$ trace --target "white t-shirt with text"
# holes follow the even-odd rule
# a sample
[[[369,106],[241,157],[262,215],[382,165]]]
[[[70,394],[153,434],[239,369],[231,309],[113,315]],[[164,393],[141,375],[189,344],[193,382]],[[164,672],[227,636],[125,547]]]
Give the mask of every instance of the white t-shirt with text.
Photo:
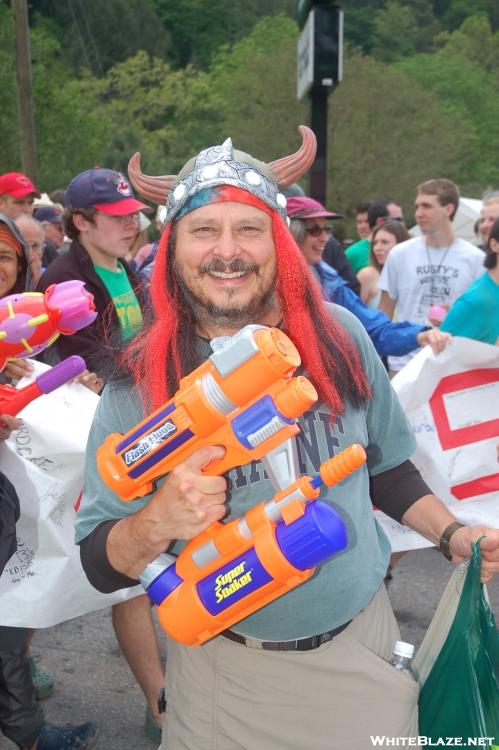
[[[381,274],[379,285],[396,303],[396,320],[427,324],[428,310],[435,304],[445,304],[450,306],[485,270],[483,264],[485,255],[482,251],[463,239],[455,238],[448,247],[433,247],[425,242],[425,237],[416,237],[395,246],[388,255]],[[394,370],[400,370],[420,350],[415,350],[409,354],[399,357],[389,357],[389,367]]]

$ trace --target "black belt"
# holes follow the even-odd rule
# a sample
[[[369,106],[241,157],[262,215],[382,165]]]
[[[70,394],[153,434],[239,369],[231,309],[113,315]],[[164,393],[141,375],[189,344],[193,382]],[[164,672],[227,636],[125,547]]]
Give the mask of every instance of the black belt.
[[[221,635],[230,640],[249,647],[266,650],[285,651],[306,651],[316,649],[324,643],[330,641],[348,627],[352,620],[338,627],[324,633],[300,639],[288,641],[264,641],[250,637],[243,636],[229,629],[221,632]]]

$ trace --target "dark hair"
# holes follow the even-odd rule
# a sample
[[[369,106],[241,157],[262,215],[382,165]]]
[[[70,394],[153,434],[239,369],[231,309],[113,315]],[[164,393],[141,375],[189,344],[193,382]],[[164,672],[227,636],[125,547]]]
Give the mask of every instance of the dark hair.
[[[383,230],[393,235],[397,241],[397,244],[410,239],[409,233],[403,222],[397,221],[391,221],[389,220],[377,226],[374,230],[370,245],[370,265],[381,273],[382,267],[377,260],[373,250],[375,239],[379,231]]]
[[[495,221],[491,228],[488,239],[487,244],[486,254],[485,258],[484,263],[485,268],[490,269],[495,268],[497,264],[498,254],[497,252],[493,252],[490,245],[490,241],[494,240],[499,243],[499,218],[495,220]]]
[[[389,218],[388,205],[396,202],[391,198],[383,198],[371,202],[368,209],[368,220],[370,229],[373,230],[377,223],[378,219]]]
[[[65,209],[62,219],[63,227],[66,235],[72,240],[78,240],[80,233],[74,224],[73,217],[75,214],[79,214],[92,223],[98,210],[94,208],[85,208],[83,209]]]
[[[445,179],[433,179],[420,184],[416,189],[416,194],[419,195],[423,194],[436,196],[440,205],[445,206],[449,204],[453,205],[454,209],[449,218],[453,220],[459,206],[460,194],[457,185],[449,180]]]
[[[371,205],[372,201],[362,201],[357,205],[355,209],[355,215],[367,213]]]
[[[63,189],[56,189],[49,194],[49,196],[53,203],[58,203],[64,206],[64,198],[65,190]]]

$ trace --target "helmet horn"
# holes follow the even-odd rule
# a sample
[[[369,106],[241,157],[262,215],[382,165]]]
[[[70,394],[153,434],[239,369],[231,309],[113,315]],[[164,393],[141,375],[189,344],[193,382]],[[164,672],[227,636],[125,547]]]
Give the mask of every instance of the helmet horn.
[[[131,157],[128,167],[128,174],[133,187],[145,198],[159,205],[165,205],[168,194],[177,180],[177,175],[154,176],[154,177],[143,174],[140,167],[140,153],[138,152]]]
[[[310,128],[301,124],[298,129],[302,137],[302,144],[296,153],[279,159],[267,164],[279,187],[284,188],[288,187],[299,179],[311,166],[315,158],[317,146],[316,136]]]

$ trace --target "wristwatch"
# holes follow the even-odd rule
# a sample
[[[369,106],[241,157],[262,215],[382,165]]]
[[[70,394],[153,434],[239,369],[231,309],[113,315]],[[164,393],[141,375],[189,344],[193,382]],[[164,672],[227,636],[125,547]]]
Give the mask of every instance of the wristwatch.
[[[439,542],[439,548],[442,553],[448,560],[452,560],[452,555],[450,551],[450,540],[452,536],[459,528],[463,528],[465,525],[457,521],[450,524],[443,532],[440,537]]]

